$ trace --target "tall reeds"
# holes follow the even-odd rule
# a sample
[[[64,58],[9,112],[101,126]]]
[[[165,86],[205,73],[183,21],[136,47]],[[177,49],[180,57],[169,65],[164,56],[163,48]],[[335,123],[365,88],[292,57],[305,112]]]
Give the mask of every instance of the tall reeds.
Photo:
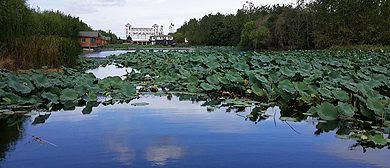
[[[4,68],[12,70],[23,69],[36,68],[40,68],[43,66],[47,66],[50,68],[59,68],[62,66],[71,67],[75,67],[79,55],[82,51],[81,47],[77,41],[67,38],[55,36],[32,36],[24,39],[22,43],[18,45],[0,45],[0,68]]]

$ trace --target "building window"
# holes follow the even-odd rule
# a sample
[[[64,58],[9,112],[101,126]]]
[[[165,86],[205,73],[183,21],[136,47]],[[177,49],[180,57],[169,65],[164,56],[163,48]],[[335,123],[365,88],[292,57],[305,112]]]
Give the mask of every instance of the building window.
[[[84,43],[86,42],[86,39],[84,38],[83,37],[81,41]]]

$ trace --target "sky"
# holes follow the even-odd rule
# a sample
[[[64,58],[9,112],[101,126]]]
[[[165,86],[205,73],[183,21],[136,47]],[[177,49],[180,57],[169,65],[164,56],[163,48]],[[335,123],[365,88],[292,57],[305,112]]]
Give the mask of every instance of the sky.
[[[169,27],[172,22],[175,29],[180,28],[186,20],[187,21],[193,18],[199,19],[208,14],[215,14],[218,12],[222,14],[235,14],[246,2],[246,0],[198,0],[194,1],[182,0],[54,0],[27,0],[27,2],[33,9],[39,7],[40,10],[57,10],[75,17],[79,17],[83,22],[89,25],[92,29],[97,30],[101,29],[108,32],[110,30],[123,40],[125,37],[125,24],[129,23],[136,28],[150,28],[155,24],[164,26],[164,34],[169,33]],[[280,4],[283,3],[285,4],[295,2],[295,0],[255,0],[250,1],[257,6],[264,5]]]

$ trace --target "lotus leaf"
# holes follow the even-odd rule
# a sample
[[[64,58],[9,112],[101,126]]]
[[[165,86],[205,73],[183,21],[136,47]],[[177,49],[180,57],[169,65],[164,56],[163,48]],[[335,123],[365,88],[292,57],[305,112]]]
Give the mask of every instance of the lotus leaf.
[[[31,79],[37,88],[48,88],[52,86],[52,85],[45,74],[37,74],[33,75]]]
[[[88,93],[87,98],[88,103],[90,101],[97,101],[98,99],[96,94],[94,93]]]
[[[130,98],[135,98],[136,96],[136,87],[132,84],[128,83],[124,83],[121,89],[121,92],[125,97]]]
[[[296,91],[298,91],[300,95],[304,96],[308,95],[306,96],[310,95],[305,92],[309,90],[309,88],[306,83],[302,82],[293,82],[294,87]]]
[[[206,82],[200,84],[200,85],[204,90],[209,91],[215,89],[215,86],[211,84],[205,83]]]
[[[206,79],[210,84],[217,85],[219,84],[218,77],[219,76],[214,75],[212,76],[208,76]]]
[[[387,144],[388,143],[386,139],[380,134],[375,134],[374,136],[370,135],[366,136],[368,137],[367,141],[369,141],[373,142],[377,145],[379,145],[383,146]]]
[[[86,106],[82,111],[83,114],[90,114],[92,112],[93,108],[93,107],[97,107],[101,104],[99,102],[95,101],[88,101],[87,105]]]
[[[349,99],[348,93],[342,90],[332,90],[332,93],[335,98],[341,101],[349,101],[350,97]]]
[[[218,80],[223,84],[228,84],[229,82],[227,78],[220,76],[218,76]]]
[[[63,90],[61,95],[60,98],[61,101],[74,100],[78,99],[78,95],[76,90],[67,88],[68,89],[65,89]]]
[[[355,113],[353,110],[353,106],[350,104],[345,103],[341,102],[338,102],[338,106],[336,108],[339,114],[344,115],[349,117],[353,117]]]
[[[38,113],[29,112],[31,113],[27,113],[23,115],[25,116],[33,116],[37,114]]]
[[[325,102],[320,105],[315,106],[317,107],[311,107],[315,109],[312,110],[314,111],[322,118],[320,119],[327,120],[336,120],[338,117],[338,115],[336,107],[332,104],[328,102]]]
[[[74,87],[74,89],[77,93],[79,95],[84,95],[87,91],[83,85],[79,85],[77,83]]]
[[[33,96],[25,97],[20,97],[18,102],[20,105],[33,104],[38,104],[43,102],[42,99],[39,98],[35,95],[31,95]]]
[[[281,67],[280,66],[280,71],[282,74],[288,76],[286,77],[291,77],[295,76],[296,72],[297,71],[292,70],[285,66]]]
[[[287,80],[284,80],[280,82],[279,87],[283,90],[291,94],[295,94],[296,92],[296,90],[294,86],[291,82]]]
[[[263,76],[261,76],[257,74],[255,76],[257,80],[258,80],[262,83],[269,83],[267,79]]]
[[[187,86],[187,90],[192,93],[194,93],[198,92],[198,88],[190,84],[188,85]]]
[[[8,83],[8,85],[9,87],[14,89],[16,91],[23,94],[27,94],[31,92],[33,90],[29,89],[31,88],[23,84],[13,80],[10,80]]]
[[[328,98],[332,98],[332,94],[331,91],[327,90],[329,89],[323,88],[319,88],[319,93],[324,97]]]
[[[1,97],[8,98],[7,101],[8,104],[17,104],[20,98],[19,96],[13,93],[8,92],[3,95],[1,95]],[[11,100],[11,103],[9,103],[9,100]]]
[[[58,103],[58,99],[59,99],[57,95],[50,92],[45,92],[41,94],[42,98],[43,98],[47,99],[51,101],[51,103],[56,104]]]
[[[366,106],[364,102],[360,102],[360,112],[365,116],[369,118],[375,118],[375,112],[371,110],[369,110]]]
[[[366,107],[369,109],[374,111],[376,115],[381,116],[382,116],[382,112],[384,112],[384,108],[387,106],[387,102],[383,101],[373,98],[368,98],[366,102]]]
[[[252,85],[251,88],[255,94],[259,94],[257,95],[262,96],[264,95],[262,88],[261,90],[257,85]]]
[[[196,76],[192,76],[188,78],[188,82],[193,85],[196,86],[198,85],[198,78]]]
[[[45,122],[49,117],[51,114],[52,113],[48,113],[50,114],[40,115],[34,119],[34,123],[33,121],[32,125],[41,124],[45,123]]]

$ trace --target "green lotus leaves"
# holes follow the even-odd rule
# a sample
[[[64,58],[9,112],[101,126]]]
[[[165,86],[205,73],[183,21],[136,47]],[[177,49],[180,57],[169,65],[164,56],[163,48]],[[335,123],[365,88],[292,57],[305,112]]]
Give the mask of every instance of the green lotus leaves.
[[[12,80],[8,82],[8,87],[12,88],[16,91],[23,94],[27,94],[31,92],[33,90],[29,89],[31,88],[27,86],[22,83],[17,82],[17,81]]]
[[[72,100],[72,101],[78,99],[78,95],[76,90],[68,88],[63,90],[61,95],[60,98],[61,101],[65,101]]]
[[[296,91],[298,91],[300,95],[304,96],[308,96],[309,95],[305,92],[309,90],[309,88],[306,83],[302,82],[293,82],[293,85]]]
[[[228,84],[229,82],[227,78],[226,77],[218,76],[218,80],[223,84]]]
[[[384,108],[386,107],[388,103],[386,101],[380,100],[373,98],[368,98],[366,102],[366,107],[369,109],[374,111],[376,115],[381,116],[382,116],[383,111],[384,113]]]
[[[261,82],[262,83],[269,83],[267,79],[266,80],[265,76],[262,76],[258,74],[257,75],[256,73],[255,78]]]
[[[218,76],[214,75],[212,76],[208,76],[206,79],[210,84],[217,85],[219,84]]]
[[[204,90],[209,91],[215,89],[216,86],[208,83],[201,83],[200,85]]]
[[[94,93],[88,93],[87,96],[86,102],[87,100],[88,102],[91,101],[97,101],[98,99],[96,94]]]
[[[360,112],[365,116],[372,119],[373,118],[375,118],[375,112],[371,110],[370,110],[366,107],[365,103],[361,102],[359,103],[360,107]]]
[[[375,136],[371,135],[366,136],[368,137],[367,141],[369,141],[373,142],[377,145],[379,145],[383,146],[387,144],[388,143],[386,139],[380,134],[376,134],[374,135]]]
[[[323,88],[319,88],[319,90],[318,90],[320,94],[324,97],[328,98],[332,98],[332,94],[331,91],[327,90],[329,89]]]
[[[199,89],[195,86],[190,84],[191,85],[187,85],[187,90],[192,93],[197,93]]]
[[[290,81],[286,80],[285,80],[281,82],[280,81],[279,87],[283,90],[291,94],[295,94],[296,90],[297,91],[294,86]]]
[[[322,118],[320,119],[327,120],[335,120],[337,119],[339,115],[335,106],[332,104],[328,102],[325,102],[321,104],[316,106],[317,107],[312,107],[314,112],[315,112]]]
[[[286,77],[291,77],[295,76],[296,72],[297,71],[292,70],[285,66],[281,67],[280,66],[280,71],[282,74],[288,76]]]
[[[263,96],[264,94],[263,90],[261,89],[256,85],[252,85],[251,88],[255,94],[258,94],[259,96]]]
[[[83,114],[89,114],[93,111],[93,107],[97,107],[101,104],[99,102],[93,101],[88,101],[87,105],[86,106],[82,111]]]
[[[58,103],[59,97],[57,95],[50,92],[45,92],[41,94],[42,98],[44,98],[51,101],[51,103],[56,104]]]
[[[121,89],[121,92],[125,97],[130,98],[135,98],[136,96],[136,87],[132,84],[128,83],[124,83]]]
[[[351,104],[340,102],[338,102],[338,104],[336,108],[339,114],[344,115],[348,117],[353,117],[355,113],[353,110],[353,106]]]
[[[196,86],[198,85],[198,80],[199,80],[196,76],[192,76],[188,78],[188,82],[193,85]]]
[[[332,93],[335,99],[337,99],[341,101],[349,101],[350,99],[350,98],[347,92],[346,92],[342,90],[332,90]]]
[[[32,76],[31,80],[32,80],[36,87],[41,88],[48,88],[52,86],[52,85],[45,74],[36,74]]]

